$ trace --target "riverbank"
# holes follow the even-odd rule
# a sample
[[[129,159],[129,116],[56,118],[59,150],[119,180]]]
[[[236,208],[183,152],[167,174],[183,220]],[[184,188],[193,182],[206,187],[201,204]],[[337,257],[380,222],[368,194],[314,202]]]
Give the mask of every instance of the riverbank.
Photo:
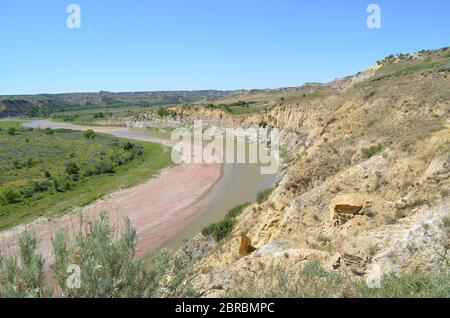
[[[111,220],[119,224],[123,217],[128,217],[138,234],[139,243],[138,248],[141,254],[159,246],[163,242],[167,240],[198,214],[201,210],[201,205],[196,205],[220,178],[222,174],[221,164],[207,165],[197,164],[199,165],[181,165],[167,169],[160,175],[140,185],[121,191],[116,192],[82,209],[84,220],[95,220],[104,211],[108,211]],[[40,241],[38,250],[47,261],[51,261],[51,239],[59,230],[65,230],[71,233],[77,226],[79,217],[78,213],[70,213],[52,220],[42,218],[30,223],[15,227],[0,234],[0,242],[3,253],[14,253],[18,235],[27,230],[36,234]],[[155,142],[158,138],[152,138],[144,133],[124,128],[108,127],[86,127],[71,125],[62,125],[48,121],[35,121],[28,124],[30,126],[45,128],[63,128],[77,130],[86,130],[91,129],[99,133],[108,133],[117,136],[137,140]],[[162,144],[170,145],[170,141],[160,140]]]

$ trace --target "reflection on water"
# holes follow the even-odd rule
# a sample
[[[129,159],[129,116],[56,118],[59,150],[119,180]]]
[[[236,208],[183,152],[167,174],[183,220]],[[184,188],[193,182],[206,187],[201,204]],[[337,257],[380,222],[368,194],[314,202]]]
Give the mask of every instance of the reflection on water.
[[[179,247],[184,239],[191,238],[200,232],[206,226],[211,223],[216,222],[222,219],[230,209],[245,202],[254,202],[258,193],[259,192],[273,186],[276,181],[276,175],[265,175],[261,174],[261,165],[257,163],[255,164],[224,164],[223,172],[223,176],[205,196],[200,200],[199,204],[202,208],[202,212],[194,219],[188,223],[173,237],[162,245],[165,247],[175,249]],[[169,134],[158,134],[148,130],[135,128],[115,127],[102,127],[101,131],[118,137],[158,142],[168,145],[174,144],[170,139]],[[48,127],[56,129],[61,128],[79,130],[85,130],[90,128],[88,127],[62,123],[57,123],[45,120],[33,120],[24,125],[35,128]]]

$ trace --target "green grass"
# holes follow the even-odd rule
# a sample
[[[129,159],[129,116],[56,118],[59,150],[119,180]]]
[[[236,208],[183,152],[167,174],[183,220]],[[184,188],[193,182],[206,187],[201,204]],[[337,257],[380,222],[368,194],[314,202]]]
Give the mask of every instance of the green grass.
[[[75,208],[84,206],[116,190],[137,185],[147,180],[171,164],[170,152],[162,145],[116,138],[108,135],[98,134],[93,138],[85,138],[82,132],[63,130],[42,130],[17,127],[18,122],[0,121],[0,144],[2,148],[0,155],[0,193],[2,198],[0,208],[0,229],[5,229],[24,222],[30,221],[42,216],[51,217],[63,214]],[[15,126],[17,135],[8,135],[8,129]],[[69,164],[75,164],[79,169],[79,174],[74,167],[68,170]]]
[[[416,72],[424,68],[424,65],[420,64],[415,64],[417,65],[412,65],[401,68],[399,70],[395,71],[393,75],[396,76],[406,75],[412,73]]]

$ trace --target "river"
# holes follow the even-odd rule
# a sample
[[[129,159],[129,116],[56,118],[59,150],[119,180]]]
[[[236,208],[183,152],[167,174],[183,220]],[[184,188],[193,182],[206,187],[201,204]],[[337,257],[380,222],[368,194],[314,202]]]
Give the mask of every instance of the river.
[[[180,224],[174,232],[168,237],[166,237],[154,247],[166,247],[174,250],[180,247],[183,241],[191,238],[200,232],[207,225],[222,219],[230,209],[245,202],[254,202],[258,193],[274,185],[277,179],[277,175],[265,175],[260,173],[261,164],[257,163],[255,164],[223,164],[222,169],[222,174],[207,191],[195,200],[196,211],[184,224]],[[28,127],[39,128],[49,128],[56,129],[60,128],[76,130],[82,130],[91,129],[98,132],[107,133],[118,137],[144,141],[155,142],[170,146],[174,144],[169,135],[156,133],[145,129],[122,127],[83,126],[65,123],[59,123],[46,120],[33,120],[23,124]],[[193,189],[185,189],[187,193]],[[159,230],[164,231],[164,227]]]

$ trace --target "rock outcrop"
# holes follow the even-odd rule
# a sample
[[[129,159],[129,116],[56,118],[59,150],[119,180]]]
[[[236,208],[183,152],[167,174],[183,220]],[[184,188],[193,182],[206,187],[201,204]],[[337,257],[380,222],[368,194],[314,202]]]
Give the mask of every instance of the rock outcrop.
[[[335,225],[342,225],[355,216],[361,212],[364,206],[364,197],[360,195],[356,194],[344,194],[336,197],[331,201],[330,208],[330,215]]]

